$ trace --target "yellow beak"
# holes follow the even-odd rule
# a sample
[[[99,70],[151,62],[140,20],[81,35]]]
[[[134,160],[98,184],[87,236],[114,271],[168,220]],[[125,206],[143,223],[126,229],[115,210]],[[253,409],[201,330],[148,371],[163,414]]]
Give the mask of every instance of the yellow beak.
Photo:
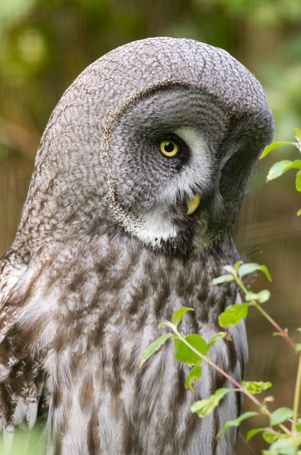
[[[198,195],[200,194],[195,194],[195,195],[192,199],[188,199],[186,202],[187,208],[187,215],[190,215],[195,212],[195,211],[198,207],[200,203],[201,199],[202,198]]]

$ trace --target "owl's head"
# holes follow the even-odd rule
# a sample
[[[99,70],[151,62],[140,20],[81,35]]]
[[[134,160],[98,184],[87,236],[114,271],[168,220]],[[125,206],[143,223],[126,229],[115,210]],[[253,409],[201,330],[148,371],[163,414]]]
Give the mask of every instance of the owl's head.
[[[137,239],[148,247],[171,254],[196,254],[210,247],[230,232],[245,193],[248,179],[259,154],[272,138],[273,120],[262,87],[249,71],[223,50],[193,40],[165,38],[153,38],[127,44],[105,55],[86,69],[67,90],[52,115],[43,137],[36,160],[35,169],[18,232],[31,246],[54,238],[62,241],[70,236],[111,234],[120,233]]]

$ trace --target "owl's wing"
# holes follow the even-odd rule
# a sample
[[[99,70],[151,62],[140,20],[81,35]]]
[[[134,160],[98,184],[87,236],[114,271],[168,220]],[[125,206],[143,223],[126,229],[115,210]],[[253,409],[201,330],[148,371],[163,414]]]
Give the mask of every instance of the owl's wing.
[[[52,385],[49,375],[55,376],[57,372],[51,369],[55,363],[54,352],[61,351],[68,338],[77,337],[74,328],[91,299],[90,294],[99,278],[99,267],[93,263],[90,253],[91,243],[82,236],[81,240],[69,241],[64,244],[60,242],[53,242],[36,249],[32,254],[28,265],[22,269],[15,266],[16,260],[8,262],[2,269],[1,280],[8,282],[6,286],[0,284],[0,416],[4,432],[11,433],[16,425],[33,426],[39,413],[47,411]],[[88,282],[88,286],[83,289],[83,282]],[[95,252],[99,248],[98,243]]]
[[[40,406],[39,404],[45,380],[45,376],[40,359],[44,356],[43,349],[37,349],[36,343],[38,339],[38,325],[24,322],[23,317],[28,302],[34,295],[32,271],[27,272],[27,266],[22,269],[13,267],[9,262],[6,267],[2,267],[2,283],[0,299],[1,304],[0,317],[0,427],[3,431],[5,443],[9,446],[13,437],[14,429],[17,425],[32,427],[35,423]]]

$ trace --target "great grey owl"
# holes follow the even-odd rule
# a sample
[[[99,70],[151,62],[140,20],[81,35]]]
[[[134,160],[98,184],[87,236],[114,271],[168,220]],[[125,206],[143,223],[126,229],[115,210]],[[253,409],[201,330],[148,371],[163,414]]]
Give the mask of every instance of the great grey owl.
[[[248,70],[223,50],[190,39],[150,38],[125,45],[107,54],[88,67],[63,95],[51,117],[41,141],[29,190],[13,245],[1,260],[1,338],[0,342],[1,378],[0,408],[5,438],[9,437],[16,425],[33,425],[38,414],[46,414],[45,434],[48,453],[66,455],[230,455],[237,433],[228,429],[218,440],[216,434],[226,421],[237,417],[241,407],[240,396],[228,394],[214,414],[202,420],[189,409],[194,400],[207,397],[218,387],[230,385],[220,376],[206,367],[200,380],[196,382],[197,394],[185,389],[184,380],[190,368],[174,359],[172,346],[167,344],[139,369],[143,349],[164,332],[157,325],[183,306],[194,308],[181,323],[182,333],[198,333],[208,340],[219,330],[218,317],[226,306],[235,302],[238,293],[234,285],[212,286],[212,279],[221,274],[222,266],[237,260],[239,256],[232,241],[231,230],[244,196],[248,178],[261,151],[272,138],[273,121],[263,88]],[[211,349],[211,358],[238,380],[243,376],[247,355],[246,328],[242,322],[230,331],[233,341],[221,340]]]

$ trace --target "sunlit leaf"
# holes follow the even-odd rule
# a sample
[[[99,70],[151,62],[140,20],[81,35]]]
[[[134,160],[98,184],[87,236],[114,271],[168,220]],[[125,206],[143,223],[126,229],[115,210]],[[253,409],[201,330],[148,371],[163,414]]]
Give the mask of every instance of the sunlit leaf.
[[[235,270],[233,266],[229,265],[225,265],[224,267],[223,265],[223,269],[229,273],[233,275],[235,275]]]
[[[270,448],[268,453],[272,455],[297,455],[297,449],[296,445],[292,440],[288,439],[278,439],[277,441],[273,442]]]
[[[295,135],[298,142],[298,147],[301,153],[301,130],[298,128],[294,128]]]
[[[229,274],[225,274],[212,280],[213,285],[216,285],[227,282],[230,282],[234,280],[234,278],[233,276]]]
[[[173,314],[172,319],[172,323],[177,327],[180,322],[182,319],[185,313],[189,311],[195,311],[193,310],[195,309],[191,308],[184,307],[179,309]]]
[[[210,414],[219,404],[219,403],[226,394],[230,392],[233,392],[233,389],[222,388],[217,390],[216,390],[215,394],[210,396],[208,399],[197,401],[191,406],[191,410],[192,412],[196,412],[200,417],[204,417]]]
[[[269,281],[272,281],[271,276],[266,266],[265,265],[261,265],[254,263],[248,263],[241,265],[238,270],[238,275],[241,277],[254,272],[257,271],[261,271],[265,274]]]
[[[238,417],[236,419],[227,421],[223,428],[218,432],[217,437],[217,438],[227,429],[234,426],[234,427],[238,427],[242,421],[259,414],[258,413],[253,411],[249,411],[242,414]]]
[[[265,147],[265,148],[262,153],[260,157],[260,159],[264,158],[266,156],[273,150],[278,147],[282,146],[283,145],[294,145],[294,143],[292,142],[282,142],[276,141]]]
[[[300,216],[301,214],[301,210],[300,208],[297,212],[297,216]]]
[[[286,172],[291,169],[301,169],[301,160],[289,161],[291,160],[283,160],[274,164],[270,169],[267,176],[266,181],[270,181],[282,175]]]
[[[174,351],[174,355],[177,360],[183,363],[190,365],[198,365],[202,361],[202,357],[198,355],[193,351],[182,341],[175,337]],[[185,340],[200,353],[205,356],[208,350],[208,346],[206,342],[200,335],[196,334],[190,334],[185,337]]]
[[[208,348],[217,342],[218,340],[226,338],[227,340],[229,337],[229,336],[228,332],[218,332],[218,333],[214,335],[208,344]]]
[[[270,295],[270,291],[266,290],[263,290],[258,293],[249,292],[245,294],[246,301],[256,300],[257,301],[260,303],[263,303],[269,300],[271,293]]]
[[[234,265],[234,269],[237,273],[239,267],[244,263],[242,262],[244,261],[241,260],[237,261]]]
[[[281,407],[272,413],[270,419],[270,424],[271,426],[276,425],[285,421],[293,416],[293,410],[289,408],[285,407]]]
[[[266,430],[265,428],[261,428],[257,429],[253,429],[249,430],[246,437],[246,441],[248,441],[254,436],[257,434]]]
[[[219,324],[221,327],[228,328],[228,327],[237,325],[241,319],[242,319],[246,316],[248,312],[249,304],[245,303],[241,303],[243,304],[235,304],[227,307],[225,311],[219,315]]]
[[[273,386],[271,382],[253,381],[242,381],[242,383],[241,383],[250,393],[255,394],[260,393],[265,390]]]
[[[186,379],[185,384],[185,388],[197,393],[197,391],[194,385],[195,380],[196,380],[200,378],[202,373],[202,369],[201,366],[196,366],[192,368],[191,368],[190,372]]]
[[[278,437],[275,433],[273,433],[267,429],[267,430],[264,431],[262,435],[264,440],[269,444],[273,443]]]
[[[167,327],[171,329],[173,331],[175,331],[176,328],[174,324],[170,321],[163,321],[165,322],[161,322],[158,326],[159,328],[162,327]]]
[[[166,333],[153,342],[147,347],[143,353],[142,358],[140,365],[141,366],[157,351],[158,351],[165,342],[170,338],[174,337],[174,335],[170,333]]]

